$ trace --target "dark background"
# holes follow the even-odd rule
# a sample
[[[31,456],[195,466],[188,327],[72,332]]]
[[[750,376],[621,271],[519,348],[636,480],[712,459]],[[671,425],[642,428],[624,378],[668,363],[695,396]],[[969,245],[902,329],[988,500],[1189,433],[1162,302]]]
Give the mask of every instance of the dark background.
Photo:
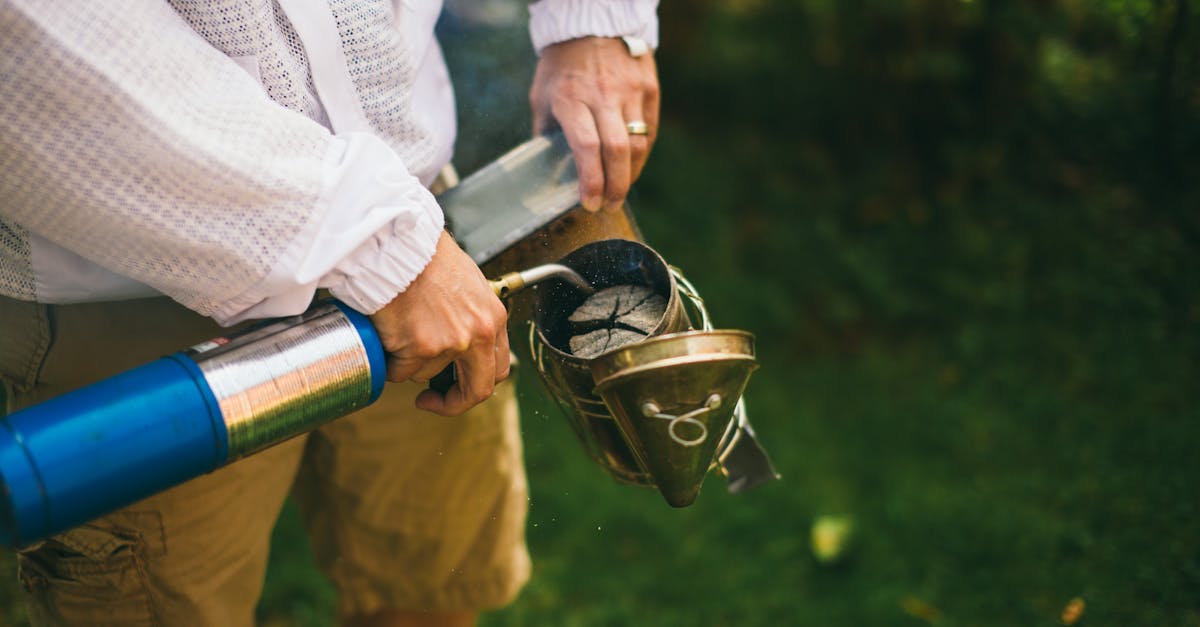
[[[1200,352],[1200,16],[1188,0],[1098,1],[669,0],[662,5],[663,125],[658,145],[630,200],[649,243],[696,282],[718,324],[755,332],[762,366],[747,390],[751,419],[785,479],[750,493],[731,497],[711,475],[697,504],[672,510],[654,493],[616,484],[590,463],[531,372],[521,371],[527,456],[532,492],[529,533],[535,576],[515,605],[485,619],[484,625],[1050,625],[1073,622],[1062,610],[1075,598],[1080,625],[1200,625],[1200,513],[1197,508],[1197,358]],[[533,66],[520,2],[460,0],[439,27],[459,89],[460,136],[457,163],[466,174],[529,136],[526,93]],[[266,624],[329,625],[334,595],[313,566],[291,509],[281,519],[259,618]],[[847,550],[833,565],[812,556],[810,526],[821,515],[840,515],[854,524]],[[21,622],[11,591],[0,590],[0,616]]]

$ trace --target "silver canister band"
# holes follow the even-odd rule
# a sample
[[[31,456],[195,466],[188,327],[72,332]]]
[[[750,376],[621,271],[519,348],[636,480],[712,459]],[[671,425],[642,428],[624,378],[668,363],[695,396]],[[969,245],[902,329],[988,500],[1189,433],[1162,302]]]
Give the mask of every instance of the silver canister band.
[[[227,429],[229,448],[228,463],[305,432],[369,404],[371,391],[370,366],[363,340],[351,321],[333,304],[325,304],[313,308],[299,316],[270,323],[231,337],[193,347],[190,354],[203,373],[218,403]]]

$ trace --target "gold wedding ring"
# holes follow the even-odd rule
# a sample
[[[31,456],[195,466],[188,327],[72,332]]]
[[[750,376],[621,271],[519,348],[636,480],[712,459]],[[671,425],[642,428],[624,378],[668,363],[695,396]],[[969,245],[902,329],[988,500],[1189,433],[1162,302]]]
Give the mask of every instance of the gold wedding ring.
[[[626,124],[629,135],[640,135],[644,136],[649,134],[648,125],[643,121],[631,121]]]

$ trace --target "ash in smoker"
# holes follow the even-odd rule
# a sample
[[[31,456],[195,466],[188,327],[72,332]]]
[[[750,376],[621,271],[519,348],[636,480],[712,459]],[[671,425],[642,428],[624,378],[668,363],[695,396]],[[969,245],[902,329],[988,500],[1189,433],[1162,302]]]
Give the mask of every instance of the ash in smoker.
[[[639,285],[619,285],[597,291],[581,304],[567,319],[572,336],[568,341],[571,352],[578,357],[591,358],[611,350],[644,340],[663,317],[668,301],[648,287]]]

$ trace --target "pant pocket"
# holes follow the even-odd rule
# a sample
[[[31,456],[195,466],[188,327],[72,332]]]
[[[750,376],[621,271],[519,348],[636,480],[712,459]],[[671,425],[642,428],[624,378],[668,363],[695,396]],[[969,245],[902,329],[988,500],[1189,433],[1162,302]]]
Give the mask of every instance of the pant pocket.
[[[36,381],[51,344],[52,333],[50,323],[50,313],[46,305],[0,296],[0,341],[0,380],[12,386],[15,390],[24,391],[32,387]]]
[[[156,625],[145,560],[162,552],[161,526],[157,514],[133,514],[141,518],[141,529],[119,525],[88,524],[50,539],[36,548],[18,553],[19,578],[26,595],[31,619],[35,625],[142,626]],[[159,528],[157,537],[152,528],[156,521]],[[145,525],[146,521],[152,525],[148,531]]]

